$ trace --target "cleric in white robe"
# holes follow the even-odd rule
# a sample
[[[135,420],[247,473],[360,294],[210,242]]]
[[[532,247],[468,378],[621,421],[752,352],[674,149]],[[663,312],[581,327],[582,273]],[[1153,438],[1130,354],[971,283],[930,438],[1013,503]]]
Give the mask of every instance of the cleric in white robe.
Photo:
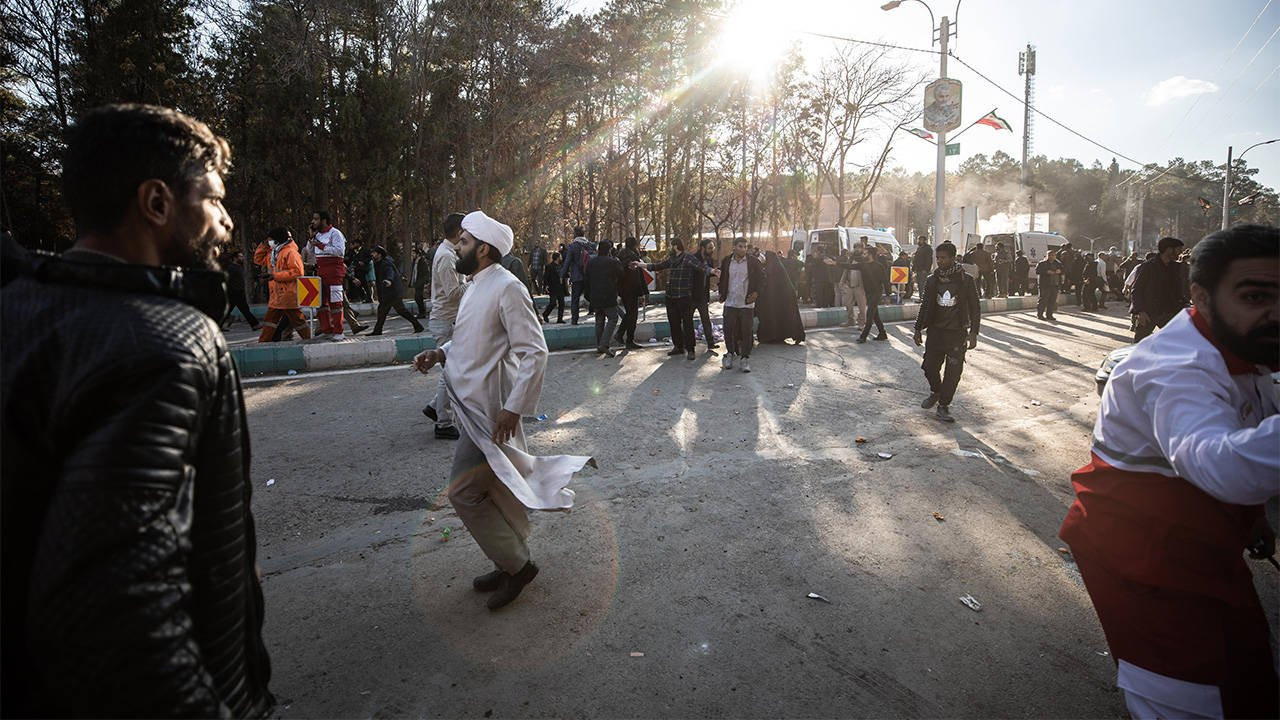
[[[520,417],[535,414],[543,382],[548,353],[544,335],[525,285],[498,263],[514,247],[511,228],[476,210],[463,218],[457,272],[471,276],[471,287],[461,301],[452,340],[415,358],[415,368],[425,373],[435,364],[441,364],[460,433],[447,493],[456,512],[496,569],[472,582],[477,591],[494,592],[486,604],[492,610],[511,602],[539,571],[531,559],[527,542],[530,526],[525,508],[543,510],[570,509],[575,494],[567,487],[573,475],[591,460],[584,456],[534,456],[527,453]]]

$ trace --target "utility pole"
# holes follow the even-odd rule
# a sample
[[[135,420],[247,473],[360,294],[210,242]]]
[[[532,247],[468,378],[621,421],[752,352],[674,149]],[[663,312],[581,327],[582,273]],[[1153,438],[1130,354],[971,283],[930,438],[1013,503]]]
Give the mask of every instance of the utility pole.
[[[1229,146],[1224,178],[1221,230],[1229,229],[1230,197],[1233,167],[1232,154],[1233,148]],[[1244,156],[1255,147],[1280,142],[1280,138],[1276,138],[1256,143],[1246,148],[1236,159],[1243,163]]]
[[[1144,216],[1145,188],[1139,188],[1137,192],[1136,209],[1137,216],[1136,221],[1136,234],[1135,247],[1141,243],[1143,235]]]
[[[944,241],[944,223],[945,187],[946,178],[945,173],[946,131],[937,133],[936,175],[935,182],[935,230],[934,245]],[[939,29],[940,51],[940,78],[947,78],[948,43],[951,30],[949,18],[944,15],[941,19]]]
[[[1230,199],[1230,189],[1232,177],[1232,157],[1233,147],[1229,145],[1226,165],[1223,190],[1222,213],[1221,229],[1224,230],[1228,229],[1229,223]]]
[[[1032,104],[1034,97],[1034,77],[1036,70],[1036,55],[1034,47],[1028,42],[1027,49],[1019,54],[1019,74],[1024,76],[1024,124],[1021,166],[1021,183],[1029,201],[1029,227],[1030,231],[1035,231],[1035,190],[1029,187],[1029,160],[1031,156],[1032,130],[1033,115],[1032,110]]]

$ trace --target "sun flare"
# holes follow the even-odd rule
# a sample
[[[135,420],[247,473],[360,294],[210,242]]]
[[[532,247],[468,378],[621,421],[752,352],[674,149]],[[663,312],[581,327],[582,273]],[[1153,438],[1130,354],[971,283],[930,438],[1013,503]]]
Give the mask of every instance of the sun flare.
[[[796,34],[792,17],[787,13],[787,3],[774,0],[743,0],[731,9],[721,28],[716,48],[717,63],[756,80],[761,80],[773,70],[795,41]]]

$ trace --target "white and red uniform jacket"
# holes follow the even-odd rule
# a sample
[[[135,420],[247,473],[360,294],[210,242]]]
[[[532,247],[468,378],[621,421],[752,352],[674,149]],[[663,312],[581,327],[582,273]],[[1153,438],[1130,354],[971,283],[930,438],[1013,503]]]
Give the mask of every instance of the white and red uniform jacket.
[[[1074,552],[1119,666],[1118,684],[1126,691],[1134,716],[1147,715],[1134,701],[1134,693],[1165,703],[1156,707],[1217,715],[1229,700],[1222,677],[1233,673],[1231,652],[1221,646],[1226,633],[1218,623],[1223,616],[1261,618],[1259,601],[1243,554],[1267,500],[1280,492],[1280,399],[1269,369],[1243,360],[1215,341],[1206,318],[1193,309],[1181,311],[1164,329],[1143,341],[1116,367],[1104,391],[1093,433],[1090,462],[1071,475],[1076,496],[1059,533]],[[1262,619],[1262,654],[1266,656],[1265,624]],[[1199,621],[1203,607],[1214,618]]]
[[[313,236],[316,247],[315,253],[318,258],[326,257],[331,258],[343,258],[345,254],[345,237],[336,227],[332,227],[327,231],[318,232]]]
[[[1181,313],[1160,332],[1137,346],[1114,370],[1103,394],[1093,434],[1091,462],[1072,476],[1077,496],[1060,533],[1067,542],[1082,540],[1100,554],[1112,570],[1132,580],[1157,587],[1215,594],[1229,602],[1237,599],[1230,579],[1250,576],[1241,554],[1253,523],[1262,513],[1261,503],[1280,493],[1280,402],[1269,368],[1244,361],[1215,342],[1204,317],[1191,308]]]

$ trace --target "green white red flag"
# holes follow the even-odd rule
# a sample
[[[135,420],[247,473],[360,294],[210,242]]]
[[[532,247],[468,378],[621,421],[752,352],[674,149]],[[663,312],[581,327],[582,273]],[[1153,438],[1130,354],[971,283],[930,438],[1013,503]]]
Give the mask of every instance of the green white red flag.
[[[977,120],[975,124],[980,124],[988,126],[998,130],[1007,130],[1012,132],[1012,127],[1008,122],[996,115],[995,110]]]
[[[923,139],[931,141],[935,140],[934,135],[926,130],[915,128],[906,128],[907,132]]]

